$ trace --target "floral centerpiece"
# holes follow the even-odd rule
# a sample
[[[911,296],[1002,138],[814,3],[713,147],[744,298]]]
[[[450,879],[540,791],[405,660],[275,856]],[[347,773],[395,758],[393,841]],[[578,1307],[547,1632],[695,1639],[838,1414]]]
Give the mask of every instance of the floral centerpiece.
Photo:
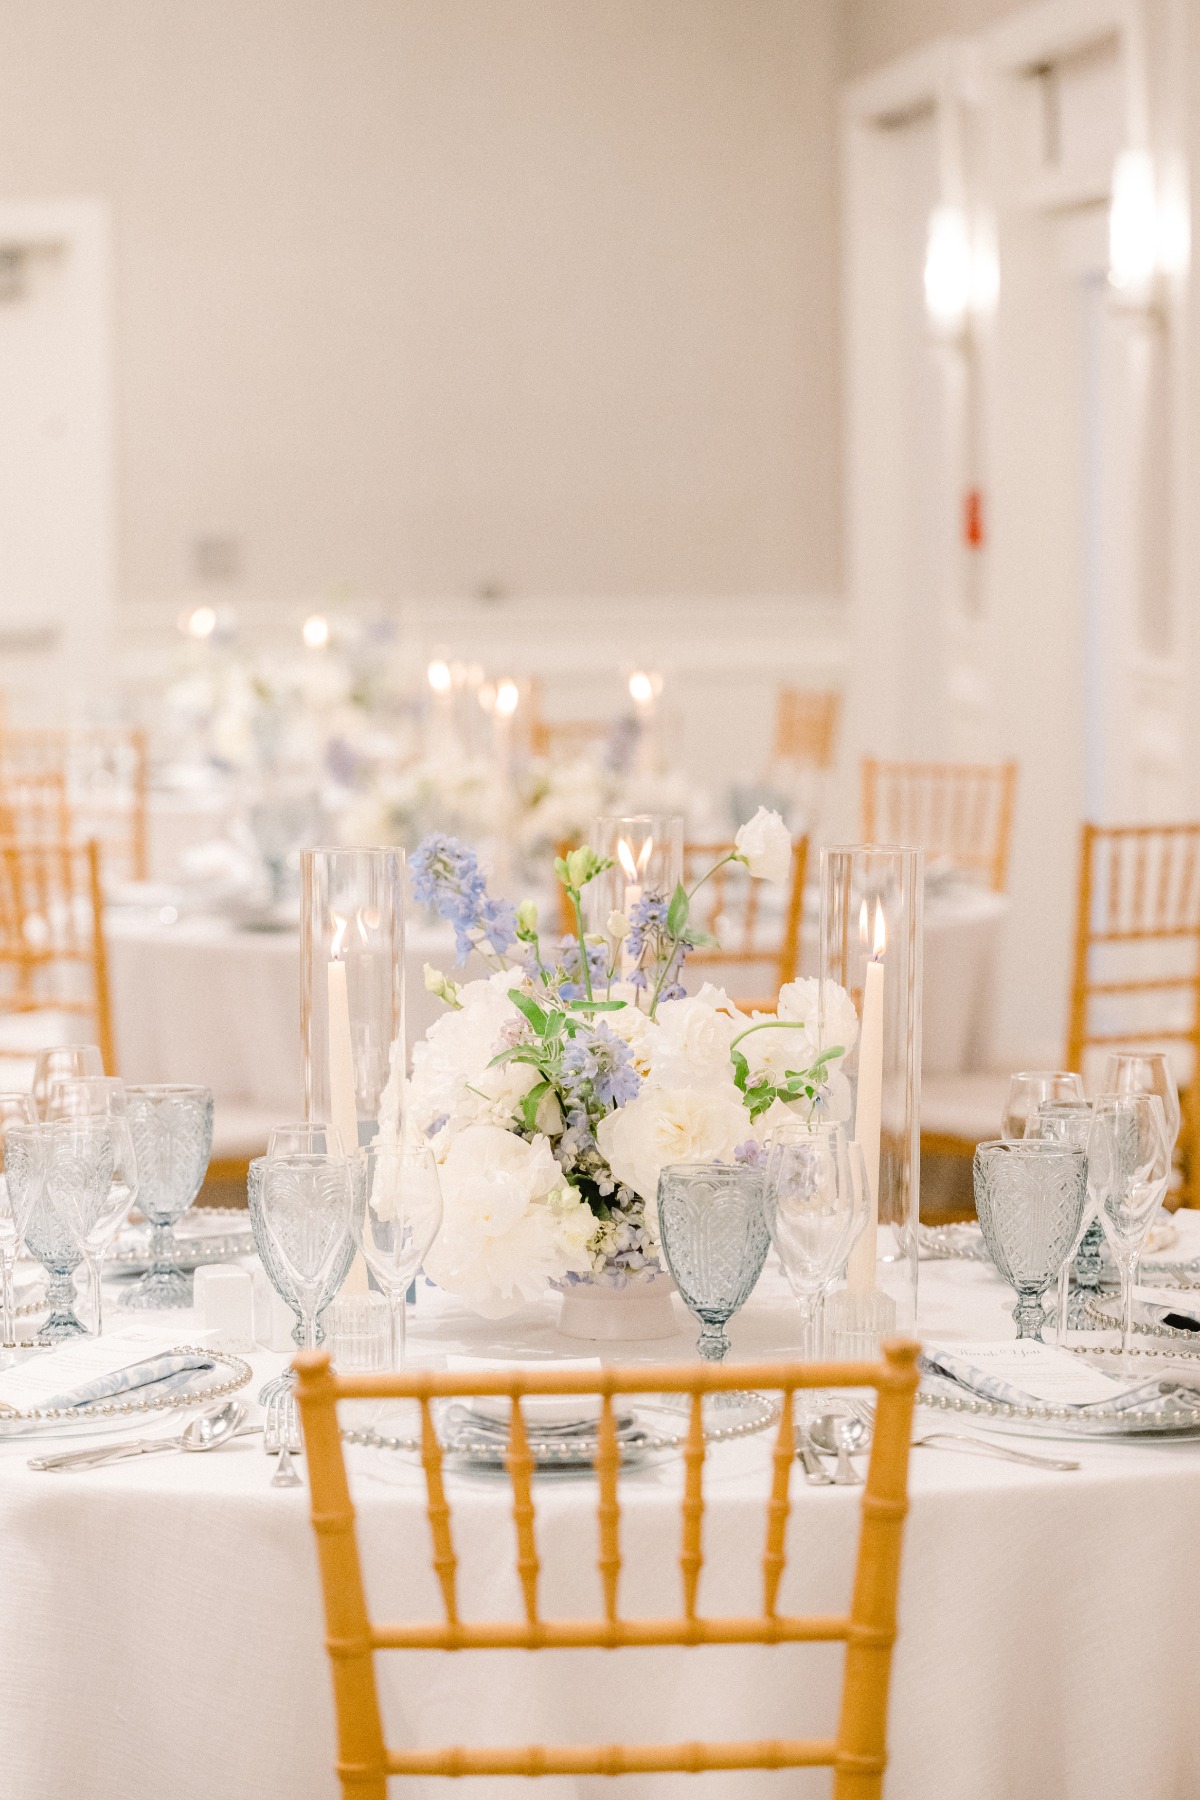
[[[427,837],[410,860],[415,896],[454,926],[459,962],[478,953],[493,972],[462,984],[428,967],[425,981],[448,1007],[414,1051],[404,1129],[432,1144],[441,1168],[445,1225],[425,1264],[428,1276],[483,1314],[498,1317],[543,1294],[547,1285],[599,1284],[617,1290],[666,1280],[658,1252],[656,1201],[659,1171],[672,1162],[758,1160],[768,1132],[787,1116],[845,1118],[850,1092],[839,1066],[858,1032],[854,1006],[842,989],[828,986],[819,1022],[817,980],[795,980],[780,991],[777,1015],[746,1014],[711,983],[689,997],[680,979],[690,949],[713,942],[688,922],[696,887],[667,895],[647,892],[623,915],[613,912],[602,935],[584,932],[582,891],[610,865],[586,845],[554,863],[576,921],[576,934],[549,942],[540,935],[536,907],[492,898],[474,851],[452,837]],[[790,867],[791,839],[779,816],[761,809],[705,880],[727,861],[741,862],[754,878],[782,884]]]

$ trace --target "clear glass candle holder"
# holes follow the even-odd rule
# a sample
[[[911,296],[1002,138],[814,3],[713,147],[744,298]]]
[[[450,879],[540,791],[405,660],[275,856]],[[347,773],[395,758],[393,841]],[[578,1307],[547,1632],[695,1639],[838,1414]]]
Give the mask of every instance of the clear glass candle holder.
[[[683,874],[684,821],[681,815],[648,813],[628,816],[599,816],[593,820],[588,842],[599,855],[610,860],[613,866],[590,882],[584,891],[585,927],[592,932],[607,934],[609,918],[615,911],[630,919],[632,908],[643,899],[660,898],[669,901]]]
[[[404,853],[400,849],[344,849],[305,850],[301,858],[301,1025],[306,1117],[311,1121],[328,1121],[337,1131],[347,1157],[373,1140],[386,1109],[389,1129],[399,1136],[405,1067],[404,1012]]]
[[[923,856],[919,849],[855,846],[821,851],[820,982],[818,993],[818,1033],[821,1050],[844,1052],[830,1063],[832,1074],[826,1104],[831,1117],[847,1119],[861,1151],[868,1192],[864,1226],[848,1256],[845,1287],[827,1297],[825,1318],[829,1353],[838,1358],[875,1357],[881,1338],[895,1332],[915,1334],[917,1305],[921,1032]]]

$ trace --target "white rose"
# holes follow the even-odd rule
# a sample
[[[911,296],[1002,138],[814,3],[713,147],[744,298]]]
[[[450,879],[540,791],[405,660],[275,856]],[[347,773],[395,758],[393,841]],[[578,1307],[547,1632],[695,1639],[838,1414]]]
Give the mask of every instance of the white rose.
[[[527,1088],[514,1087],[512,1078],[488,1067],[492,1059],[503,1047],[502,1034],[506,1026],[522,1023],[521,1015],[510,999],[510,988],[521,980],[506,970],[501,976],[468,982],[458,992],[459,1008],[442,1015],[413,1049],[413,1070],[409,1093],[409,1107],[414,1124],[424,1133],[438,1119],[455,1114],[469,1086],[482,1086],[492,1099],[511,1091],[517,1099]]]
[[[733,1069],[729,1054],[732,1040],[750,1022],[735,1010],[723,991],[707,983],[697,996],[661,1003],[656,1014],[657,1029],[650,1047],[651,1078],[663,1087],[705,1086],[723,1088],[733,1086]]]
[[[735,1148],[751,1136],[749,1116],[732,1086],[728,1094],[712,1089],[643,1087],[633,1102],[603,1118],[597,1129],[597,1143],[617,1179],[630,1187],[643,1198],[651,1231],[657,1237],[657,1189],[660,1170],[669,1164],[732,1160]]]
[[[854,1006],[844,989],[832,981],[826,981],[823,1030],[818,1013],[818,979],[806,978],[785,985],[780,991],[776,1018],[787,1023],[787,1028],[756,1030],[739,1045],[754,1074],[765,1074],[776,1084],[783,1082],[788,1071],[803,1071],[811,1068],[824,1048],[839,1048],[843,1055],[849,1052],[857,1041],[858,1021]],[[755,1014],[755,1022],[766,1025],[770,1015]],[[838,1066],[840,1056],[825,1066],[831,1074]]]
[[[787,881],[791,866],[792,844],[791,836],[778,813],[761,806],[752,819],[738,830],[735,839],[736,849],[753,876],[781,886]]]

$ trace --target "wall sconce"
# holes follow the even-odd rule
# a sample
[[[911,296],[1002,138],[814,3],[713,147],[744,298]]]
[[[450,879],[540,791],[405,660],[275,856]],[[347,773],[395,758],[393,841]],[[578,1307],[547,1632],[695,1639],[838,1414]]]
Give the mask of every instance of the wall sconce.
[[[1190,258],[1190,230],[1186,172],[1175,162],[1159,171],[1149,150],[1132,149],[1121,152],[1114,165],[1109,217],[1109,281],[1117,301],[1133,309],[1152,309],[1161,301],[1163,281],[1186,274]]]
[[[322,614],[313,614],[306,619],[302,628],[302,638],[306,647],[313,650],[323,649],[328,645],[330,637],[330,627],[327,619]]]
[[[972,216],[963,206],[945,204],[935,207],[930,215],[924,266],[924,288],[927,313],[937,335],[952,339],[962,337],[970,330],[973,321],[993,312],[999,293],[999,265],[991,219],[983,215]]]

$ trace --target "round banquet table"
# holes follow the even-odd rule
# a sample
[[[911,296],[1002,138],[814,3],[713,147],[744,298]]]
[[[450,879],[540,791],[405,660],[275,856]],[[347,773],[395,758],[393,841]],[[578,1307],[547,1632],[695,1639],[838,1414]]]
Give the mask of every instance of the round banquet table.
[[[264,1800],[336,1800],[332,1706],[307,1491],[272,1489],[259,1439],[201,1457],[164,1456],[68,1476],[30,1472],[28,1443],[0,1446],[0,1790],[18,1800]],[[1194,1624],[1200,1610],[1200,1442],[1075,1445],[1082,1469],[1062,1474],[932,1449],[914,1449],[891,1702],[888,1800],[1182,1800],[1200,1791]],[[594,1741],[832,1731],[841,1659],[837,1646],[379,1656],[389,1734],[398,1742]],[[420,1471],[402,1454],[355,1448],[348,1455],[374,1616],[439,1616]],[[712,1447],[707,1458],[703,1608],[712,1613],[757,1607],[770,1435]],[[677,1606],[681,1467],[676,1458],[622,1477],[622,1609],[641,1614]],[[841,1610],[858,1524],[858,1489],[806,1487],[795,1467],[784,1607]],[[519,1616],[507,1480],[449,1475],[464,1616]],[[595,1484],[589,1477],[535,1484],[545,1612],[570,1615],[597,1606]],[[587,1347],[558,1337],[552,1301],[490,1326],[423,1287],[410,1334],[416,1361],[460,1350],[483,1354],[587,1354]],[[988,1266],[929,1262],[921,1266],[922,1332],[939,1340],[1011,1336],[1010,1294]],[[828,1794],[827,1772],[542,1781],[548,1800],[595,1800],[622,1790],[645,1800],[747,1800]],[[732,1329],[736,1356],[784,1352],[794,1313],[771,1266]],[[678,1301],[680,1336],[629,1355],[688,1356],[696,1333]],[[462,1786],[495,1800],[526,1788],[490,1779]],[[413,1780],[395,1790],[422,1800],[446,1792],[442,1782]],[[282,1359],[256,1354],[251,1396]],[[1199,1220],[1187,1220],[1186,1245],[1200,1249]],[[196,1322],[177,1314],[181,1342]]]

